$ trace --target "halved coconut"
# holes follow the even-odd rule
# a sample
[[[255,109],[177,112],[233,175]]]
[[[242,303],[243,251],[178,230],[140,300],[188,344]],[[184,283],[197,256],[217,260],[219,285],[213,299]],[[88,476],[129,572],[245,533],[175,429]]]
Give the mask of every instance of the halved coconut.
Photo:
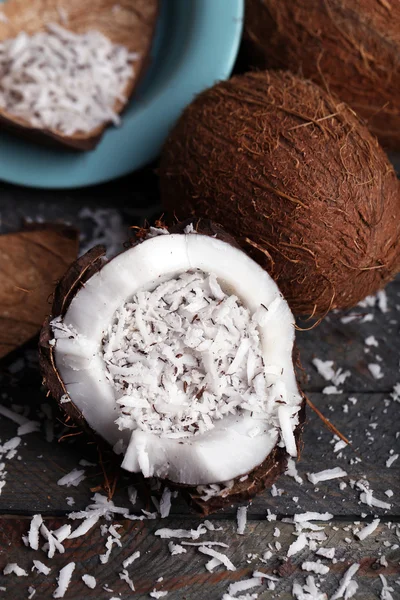
[[[82,104],[76,90],[62,101],[63,107],[83,123],[85,114],[95,111],[103,116],[109,113],[109,117],[88,131],[78,130],[72,133],[66,133],[54,127],[41,127],[22,114],[15,114],[15,108],[2,105],[0,80],[0,127],[32,140],[52,145],[69,147],[78,150],[90,150],[96,146],[109,123],[125,108],[147,65],[158,14],[159,0],[70,0],[9,0],[1,5],[0,32],[0,43],[14,39],[13,45],[7,56],[12,55],[14,68],[20,80],[14,82],[13,93],[18,95],[15,99],[19,101],[22,94],[29,98],[29,86],[42,90],[34,105],[47,110],[46,96],[54,93],[53,88],[58,85],[54,76],[55,63],[69,60],[59,47],[70,48],[72,55],[76,56],[76,70],[84,68],[86,75],[77,87],[85,88],[87,82],[92,81],[100,89],[102,85],[101,73],[92,61],[88,39],[84,43],[74,36],[95,32],[102,34],[114,47],[108,47],[108,42],[98,38],[97,45],[101,43],[95,62],[102,64],[103,73],[114,66],[120,72],[128,73],[120,80],[125,82],[123,90],[112,90],[116,98],[113,107],[103,106],[101,102],[94,103],[93,107],[86,103]],[[37,49],[35,56],[30,55],[28,36],[50,31],[53,35],[47,43],[52,65],[51,71],[53,81],[48,81],[49,63],[46,53]],[[124,63],[116,46],[123,46],[133,61]],[[0,78],[4,83],[9,74],[0,59]],[[120,57],[111,60],[107,53]],[[94,37],[92,43],[97,44]],[[84,44],[88,46],[85,51]]]
[[[151,229],[145,238],[107,263],[103,248],[95,248],[76,262],[58,286],[51,315],[44,325],[40,342],[42,365],[46,385],[67,412],[109,443],[122,457],[122,467],[128,471],[162,479],[186,488],[198,508],[205,513],[237,499],[252,496],[272,481],[284,469],[288,455],[295,456],[304,412],[303,397],[298,388],[293,364],[294,322],[291,311],[272,278],[239,248],[218,226],[206,221],[190,221],[171,229]]]

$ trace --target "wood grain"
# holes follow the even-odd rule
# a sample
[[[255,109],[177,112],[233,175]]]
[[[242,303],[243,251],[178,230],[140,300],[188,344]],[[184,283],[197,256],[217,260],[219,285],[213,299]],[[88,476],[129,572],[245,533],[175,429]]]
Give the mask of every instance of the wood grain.
[[[307,573],[301,570],[301,564],[307,560],[313,560],[314,554],[307,549],[286,560],[287,547],[294,541],[292,525],[279,522],[254,521],[248,522],[246,536],[237,535],[235,523],[228,521],[214,521],[215,526],[222,527],[221,531],[209,533],[206,540],[229,542],[229,549],[221,549],[238,568],[232,573],[220,567],[212,573],[207,572],[204,566],[208,558],[198,552],[196,548],[186,546],[187,553],[172,557],[168,550],[168,541],[155,536],[154,532],[161,527],[184,528],[197,526],[198,521],[177,519],[150,521],[134,524],[130,521],[121,520],[122,548],[115,547],[107,564],[101,566],[98,555],[104,553],[104,539],[97,527],[85,537],[65,542],[66,552],[49,561],[43,552],[28,550],[21,544],[21,536],[26,533],[30,523],[25,519],[2,517],[0,521],[0,571],[9,562],[16,562],[29,572],[33,559],[39,559],[53,568],[48,578],[36,574],[29,577],[29,585],[36,587],[38,596],[44,600],[50,598],[55,588],[55,578],[60,568],[71,561],[76,562],[76,569],[66,597],[77,599],[90,598],[107,598],[118,595],[124,600],[129,598],[144,599],[153,588],[168,591],[168,600],[220,599],[230,583],[250,577],[255,568],[278,577],[276,596],[282,600],[292,598],[290,592],[294,580],[303,582]],[[349,526],[347,521],[335,520],[332,524],[324,529],[328,536],[323,547],[336,547],[337,564],[323,558],[323,563],[331,567],[321,588],[331,595],[337,587],[344,572],[354,561],[361,564],[357,579],[360,586],[357,597],[367,600],[376,599],[381,586],[378,574],[384,574],[392,585],[399,572],[400,551],[388,549],[384,551],[388,564],[386,568],[377,563],[383,542],[396,544],[398,540],[394,530],[389,531],[385,524],[380,525],[372,537],[362,542],[347,543],[344,538],[353,537],[351,532],[344,530]],[[25,597],[28,577],[0,576],[0,585],[8,587],[14,598]],[[128,569],[137,592],[132,594],[126,584],[118,578],[123,560],[138,549],[141,553],[140,558]],[[277,553],[265,564],[259,560],[269,543],[274,544],[278,539],[273,534],[276,527],[280,530],[279,540],[282,545],[282,551]],[[91,591],[81,582],[81,576],[86,573],[94,575],[97,580],[97,588]],[[259,600],[273,597],[264,584],[260,589]],[[54,529],[65,522],[59,519],[48,519],[45,524]],[[114,592],[108,594],[101,588],[107,584]],[[159,576],[164,578],[162,582],[156,583]]]

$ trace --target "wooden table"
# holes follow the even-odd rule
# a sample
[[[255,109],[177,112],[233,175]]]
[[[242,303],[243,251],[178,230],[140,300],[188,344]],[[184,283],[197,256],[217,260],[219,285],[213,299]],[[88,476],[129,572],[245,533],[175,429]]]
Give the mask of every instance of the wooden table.
[[[148,598],[153,588],[168,591],[167,600],[217,600],[227,591],[229,583],[248,577],[258,568],[279,578],[274,592],[265,586],[248,591],[259,593],[259,599],[275,598],[290,599],[294,579],[303,583],[307,573],[300,568],[305,560],[315,560],[315,553],[306,548],[290,558],[286,557],[288,546],[295,540],[293,524],[281,520],[306,511],[330,512],[334,517],[324,530],[328,537],[321,546],[336,547],[337,563],[322,559],[331,568],[320,587],[330,597],[349,565],[358,561],[360,568],[355,578],[359,585],[355,598],[369,600],[381,596],[383,574],[392,589],[392,598],[400,598],[399,536],[400,496],[400,458],[388,469],[386,463],[391,451],[399,453],[400,442],[399,403],[390,396],[399,380],[400,338],[400,283],[400,279],[387,286],[388,311],[384,312],[377,306],[353,309],[355,319],[348,323],[343,322],[344,313],[331,314],[316,330],[299,332],[298,343],[306,376],[304,389],[312,401],[353,444],[343,450],[340,458],[334,453],[333,436],[309,408],[302,455],[297,467],[303,481],[301,485],[289,476],[280,477],[273,495],[269,489],[250,504],[245,535],[236,534],[236,507],[212,516],[212,521],[221,531],[211,532],[207,539],[222,541],[230,545],[224,551],[238,569],[231,572],[220,566],[211,573],[204,566],[208,558],[190,546],[184,554],[170,556],[167,540],[155,536],[154,532],[161,527],[192,529],[202,521],[190,512],[182,500],[175,500],[169,518],[138,521],[119,520],[122,546],[114,548],[107,564],[100,564],[99,557],[105,550],[99,525],[84,537],[65,542],[66,552],[48,560],[44,552],[26,548],[20,537],[28,531],[30,516],[40,512],[53,529],[68,521],[65,515],[74,510],[84,509],[90,502],[91,490],[103,482],[99,466],[86,468],[87,478],[77,487],[66,488],[57,485],[58,479],[77,466],[82,457],[96,462],[96,449],[80,436],[58,444],[57,439],[63,427],[57,420],[60,416],[41,390],[34,343],[15,352],[0,363],[1,402],[4,406],[27,405],[32,416],[39,410],[44,411],[42,431],[23,436],[16,458],[7,462],[6,483],[0,496],[0,572],[6,563],[15,562],[30,572],[33,559],[39,559],[53,568],[48,578],[33,572],[28,577],[0,576],[0,586],[7,587],[6,598],[27,598],[29,585],[36,588],[36,599],[52,598],[59,569],[71,560],[77,564],[66,598]],[[84,246],[100,235],[88,209],[109,211],[96,215],[109,220],[115,235],[125,236],[128,226],[158,212],[157,183],[149,169],[117,183],[80,191],[45,192],[0,185],[0,205],[2,232],[20,229],[22,219],[66,220],[82,227]],[[351,371],[337,394],[327,395],[322,392],[328,384],[311,364],[314,357],[334,361],[334,368]],[[392,504],[389,511],[360,504],[360,491],[353,482],[367,478],[376,497]],[[337,466],[346,470],[348,477],[312,485],[305,474]],[[128,570],[137,590],[134,594],[118,576],[122,561],[135,550],[140,550],[141,556]],[[354,521],[370,521],[375,514],[381,518],[376,531],[362,542],[353,535]],[[127,498],[128,476],[120,476],[114,500],[118,506],[130,506]],[[0,438],[2,443],[16,435],[17,425],[6,418],[0,418]],[[91,590],[80,581],[85,572],[97,578],[97,587]],[[375,380],[368,368],[369,363],[381,364],[383,377]],[[272,543],[273,556],[263,564],[259,559]],[[379,346],[366,346],[365,339],[373,335]],[[277,516],[277,520],[267,520],[267,509]],[[143,505],[139,504],[131,511],[139,514]],[[72,509],[66,501],[72,496],[75,502]],[[393,490],[393,497],[389,498],[383,492]],[[348,484],[343,490],[339,486],[341,480]],[[104,584],[114,591],[103,590]]]

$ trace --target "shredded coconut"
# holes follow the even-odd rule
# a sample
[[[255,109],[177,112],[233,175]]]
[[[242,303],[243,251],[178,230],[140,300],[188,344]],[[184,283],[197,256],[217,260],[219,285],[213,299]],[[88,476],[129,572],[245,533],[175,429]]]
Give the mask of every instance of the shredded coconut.
[[[135,591],[135,588],[132,580],[129,576],[129,574],[127,570],[125,568],[123,571],[119,573],[119,578],[127,583],[127,584],[131,590],[131,591]]]
[[[376,530],[380,522],[380,519],[376,519],[366,526],[360,531],[356,533],[356,537],[358,537],[358,539],[363,540],[365,539]]]
[[[330,513],[307,512],[306,512],[305,513],[301,513],[294,515],[294,521],[297,523],[302,523],[304,522],[317,520],[318,521],[328,521],[332,519],[333,515]]]
[[[159,285],[152,291],[141,291],[117,311],[114,320],[103,340],[103,353],[108,375],[116,390],[120,415],[116,422],[120,429],[140,429],[176,438],[204,432],[213,428],[213,421],[227,415],[245,411],[264,417],[270,414],[271,391],[266,386],[256,312],[253,317],[236,296],[223,292],[215,276],[197,270],[184,273]],[[293,426],[284,420],[286,436],[294,447]]]
[[[168,545],[169,550],[172,556],[180,554],[186,553],[187,551],[183,546],[179,544],[175,544],[175,543],[171,541]]]
[[[124,46],[114,44],[100,32],[91,30],[83,34],[76,34],[54,23],[47,26],[47,31],[35,33],[31,36],[24,32],[20,32],[17,37],[0,42],[0,107],[9,113],[27,121],[35,128],[53,130],[69,137],[77,132],[88,133],[107,122],[120,123],[120,118],[114,109],[117,101],[125,101],[125,90],[134,73],[132,63],[138,57],[129,52]]]
[[[88,574],[84,574],[82,577],[82,579],[86,586],[90,588],[90,589],[94,589],[96,586],[96,578]]]
[[[68,487],[73,486],[75,487],[81,483],[86,477],[84,474],[86,472],[83,470],[73,469],[72,471],[61,478],[56,483],[60,486],[64,486]]]
[[[28,576],[28,574],[23,568],[19,567],[17,563],[9,563],[4,567],[3,572],[4,575],[14,574],[18,576],[18,577],[23,576]]]
[[[247,507],[239,507],[237,510],[237,533],[241,535],[244,535],[247,521]]]
[[[323,575],[329,572],[330,568],[327,566],[319,562],[310,561],[306,561],[302,563],[301,568],[306,571],[311,571],[315,573]]]
[[[72,576],[72,574],[75,568],[75,563],[71,562],[61,569],[57,578],[58,586],[53,594],[53,598],[63,598],[69,586]]]
[[[325,558],[332,559],[334,558],[335,554],[335,548],[331,548],[321,547],[316,552],[317,555],[322,556]]]
[[[155,533],[155,535],[163,539],[178,538],[189,538],[195,540],[199,538],[201,534],[202,535],[208,531],[205,526],[201,524],[196,530],[172,529],[166,528],[158,529]]]
[[[30,547],[34,550],[38,550],[39,546],[39,529],[43,521],[43,520],[40,514],[38,514],[33,516],[31,521],[30,528],[28,534],[28,540]]]
[[[172,494],[170,490],[167,488],[165,488],[162,495],[160,502],[160,514],[161,518],[165,518],[165,517],[169,516],[170,511],[171,507],[171,498]]]
[[[123,561],[122,565],[125,570],[128,566],[129,566],[136,560],[140,557],[140,551],[136,551],[133,553]]]
[[[368,368],[371,374],[374,378],[374,379],[378,380],[384,377],[381,366],[379,364],[375,363],[370,363],[369,365],[368,363]]]
[[[51,568],[47,566],[42,562],[39,560],[33,560],[33,566],[31,570],[34,571],[35,569],[40,573],[45,575],[46,576],[51,572]]]
[[[353,563],[355,564],[351,565],[344,575],[340,582],[340,584],[337,590],[331,598],[331,600],[338,600],[343,597],[352,579],[359,569],[360,565],[357,563]]]
[[[389,469],[395,461],[399,458],[399,454],[392,454],[388,459],[387,458],[386,465]]]
[[[347,476],[347,472],[339,467],[336,467],[331,469],[327,469],[317,473],[308,473],[307,476],[310,482],[315,485],[320,482],[329,480],[342,477]]]
[[[226,569],[230,571],[234,571],[237,569],[236,568],[226,555],[223,554],[208,547],[202,546],[201,546],[197,549],[204,554],[208,555],[219,560],[226,568]]]
[[[288,557],[292,556],[304,549],[308,544],[307,538],[304,533],[300,533],[298,537],[289,547],[287,554]]]

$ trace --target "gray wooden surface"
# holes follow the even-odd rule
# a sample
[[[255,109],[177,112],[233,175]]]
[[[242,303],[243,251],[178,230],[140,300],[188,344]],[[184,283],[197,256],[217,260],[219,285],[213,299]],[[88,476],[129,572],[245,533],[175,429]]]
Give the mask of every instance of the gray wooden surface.
[[[330,512],[335,517],[325,528],[327,537],[322,546],[336,546],[338,561],[323,579],[322,589],[331,596],[347,567],[355,561],[361,564],[356,579],[360,586],[354,598],[361,600],[379,598],[382,590],[381,573],[387,578],[393,599],[400,598],[399,535],[400,459],[387,469],[386,462],[391,452],[400,453],[399,403],[390,396],[394,387],[400,380],[400,279],[387,287],[388,311],[384,312],[377,306],[356,308],[349,312],[357,317],[347,324],[342,321],[349,313],[333,313],[313,331],[299,332],[297,339],[305,372],[304,389],[312,401],[353,444],[338,453],[334,452],[333,435],[309,408],[304,438],[304,450],[297,467],[303,482],[300,486],[292,477],[282,476],[276,483],[276,496],[268,490],[249,505],[246,536],[236,534],[236,507],[213,516],[213,523],[222,529],[206,539],[228,542],[226,553],[238,569],[232,573],[220,567],[210,574],[204,567],[207,557],[190,547],[186,554],[171,557],[167,540],[161,540],[153,534],[160,527],[195,528],[200,522],[179,498],[174,501],[170,517],[140,522],[121,521],[123,547],[113,551],[109,563],[101,565],[97,556],[105,550],[98,527],[85,537],[65,543],[66,553],[48,561],[44,553],[26,549],[20,539],[29,527],[29,516],[38,512],[59,525],[66,521],[67,512],[86,508],[94,489],[103,482],[100,466],[86,468],[87,478],[77,487],[65,488],[57,485],[57,480],[77,466],[82,457],[97,463],[96,449],[81,436],[59,443],[56,439],[65,432],[57,410],[41,389],[34,341],[0,362],[0,403],[5,406],[19,405],[32,419],[42,410],[41,431],[23,436],[17,457],[7,462],[5,483],[0,496],[0,573],[7,562],[15,562],[30,571],[34,557],[53,567],[48,578],[36,574],[30,577],[0,576],[0,585],[7,588],[7,598],[27,597],[28,584],[37,588],[36,598],[50,598],[55,588],[55,577],[59,568],[72,560],[78,564],[66,598],[147,598],[153,588],[169,591],[168,599],[220,599],[230,583],[250,576],[255,567],[279,577],[276,590],[255,589],[260,599],[275,598],[290,599],[293,580],[303,582],[307,574],[299,568],[305,560],[313,560],[314,553],[306,549],[288,560],[285,553],[293,539],[293,525],[281,521],[304,511]],[[104,241],[113,251],[126,236],[129,226],[158,213],[156,181],[149,170],[116,184],[72,192],[47,192],[27,190],[0,184],[1,232],[17,230],[24,219],[67,221],[81,226],[83,248],[94,241]],[[337,394],[322,393],[329,383],[319,375],[311,360],[317,358],[334,361],[334,368],[351,371]],[[376,498],[391,503],[390,511],[360,504],[360,491],[353,483],[367,478]],[[135,595],[118,576],[122,560],[137,548],[143,553],[130,572],[136,588]],[[313,486],[307,479],[307,473],[342,466],[348,476]],[[375,533],[362,542],[354,537],[353,521],[370,521],[377,514],[381,521]],[[121,474],[114,499],[118,506],[128,506],[127,493],[130,478]],[[16,435],[18,425],[0,416],[0,444]],[[266,564],[259,561],[264,551],[278,540],[282,547]],[[98,578],[98,588],[90,591],[79,579],[86,572]],[[372,363],[381,364],[383,377],[375,380],[367,367]],[[365,339],[374,336],[379,346],[366,346]],[[267,521],[267,509],[277,515],[277,521]],[[382,554],[386,557],[388,567],[376,562]],[[73,510],[67,503],[67,496],[75,499]],[[108,229],[102,232],[98,222],[108,223]],[[106,583],[115,591],[109,593],[101,587]],[[139,502],[131,511],[138,512],[144,505]],[[276,526],[280,531],[279,539],[273,536]],[[389,498],[384,491],[393,490],[393,497]],[[348,485],[340,490],[339,481]]]

